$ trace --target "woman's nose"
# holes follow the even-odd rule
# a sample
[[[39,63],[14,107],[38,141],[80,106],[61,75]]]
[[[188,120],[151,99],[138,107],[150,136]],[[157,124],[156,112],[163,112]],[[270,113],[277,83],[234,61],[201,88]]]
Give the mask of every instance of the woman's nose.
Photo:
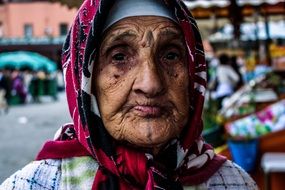
[[[141,63],[140,68],[136,77],[136,79],[133,86],[134,92],[140,94],[144,94],[147,98],[158,96],[164,93],[165,89],[165,84],[164,86],[165,81],[163,79],[163,74],[159,67],[157,66],[153,60],[149,59],[148,60]]]

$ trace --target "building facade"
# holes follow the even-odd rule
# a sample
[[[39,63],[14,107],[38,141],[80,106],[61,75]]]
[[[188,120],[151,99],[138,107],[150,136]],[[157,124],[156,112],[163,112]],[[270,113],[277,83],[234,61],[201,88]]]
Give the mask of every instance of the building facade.
[[[20,1],[14,0],[5,0],[0,3],[0,52],[22,50],[38,52],[60,63],[60,57],[62,44],[76,14],[77,9],[72,9],[59,3],[54,3],[47,1],[24,0]]]
[[[0,7],[0,22],[1,30],[0,34],[2,38],[29,38],[56,37],[65,36],[69,28],[76,13],[77,9],[70,9],[66,6],[64,6],[59,3],[53,3],[45,1],[37,2],[30,1],[32,2],[15,2],[3,3]]]

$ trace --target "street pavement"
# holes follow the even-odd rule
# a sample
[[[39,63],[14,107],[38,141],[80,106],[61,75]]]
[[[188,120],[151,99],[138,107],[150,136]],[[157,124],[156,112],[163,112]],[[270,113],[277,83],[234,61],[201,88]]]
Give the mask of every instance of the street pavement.
[[[42,102],[40,103],[29,103],[25,105],[17,106],[11,106],[8,114],[1,114],[0,117],[0,184],[9,176],[33,160],[45,141],[49,139],[53,139],[55,133],[60,126],[65,123],[71,122],[66,100],[65,93],[61,92],[57,101],[55,101],[50,97],[43,97]]]

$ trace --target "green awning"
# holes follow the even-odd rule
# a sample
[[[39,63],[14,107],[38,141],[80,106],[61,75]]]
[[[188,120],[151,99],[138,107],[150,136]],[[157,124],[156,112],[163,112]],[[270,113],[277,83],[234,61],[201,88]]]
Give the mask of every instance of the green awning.
[[[57,64],[53,61],[46,57],[34,52],[24,51],[17,51],[13,52],[9,52],[1,53],[0,56],[0,69],[14,69],[21,70],[26,69],[34,71],[44,71],[49,73],[53,72],[57,70]]]

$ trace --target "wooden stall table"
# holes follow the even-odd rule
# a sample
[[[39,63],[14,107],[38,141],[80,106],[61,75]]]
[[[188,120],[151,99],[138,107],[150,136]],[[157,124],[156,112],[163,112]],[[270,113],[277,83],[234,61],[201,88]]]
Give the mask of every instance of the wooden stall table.
[[[271,188],[271,174],[276,173],[280,173],[285,175],[285,152],[281,153],[274,153],[268,152],[263,155],[261,161],[261,166],[264,172],[265,190],[270,190]],[[280,184],[280,187],[284,187],[285,185],[285,181],[283,185]]]
[[[285,153],[285,129],[267,134],[263,136],[259,137],[259,152],[256,165],[257,166],[255,170],[249,173],[251,176],[256,182],[260,190],[265,190],[265,183],[264,179],[265,179],[264,173],[261,166],[261,160],[262,156],[269,152],[274,153]],[[285,187],[285,173],[280,173],[272,172],[270,175],[270,189],[273,190],[280,190],[280,187]],[[232,157],[229,149],[226,145],[219,149],[218,149],[217,153],[218,153],[226,157],[228,158],[226,159],[232,160]]]

